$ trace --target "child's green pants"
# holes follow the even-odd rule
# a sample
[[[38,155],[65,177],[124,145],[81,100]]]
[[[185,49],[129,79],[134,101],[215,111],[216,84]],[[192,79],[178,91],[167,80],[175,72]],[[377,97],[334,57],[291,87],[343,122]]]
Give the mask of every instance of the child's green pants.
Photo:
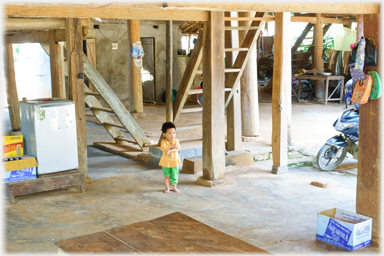
[[[162,167],[164,176],[170,177],[170,182],[171,180],[172,185],[176,185],[178,182],[178,176],[179,174],[178,167],[169,167],[171,168],[166,167]]]

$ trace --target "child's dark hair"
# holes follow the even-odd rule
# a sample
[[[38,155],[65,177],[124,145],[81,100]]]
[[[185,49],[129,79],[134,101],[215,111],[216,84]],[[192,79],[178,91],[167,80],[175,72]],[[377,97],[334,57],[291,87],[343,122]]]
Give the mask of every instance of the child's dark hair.
[[[162,127],[161,131],[162,129],[162,133],[166,133],[168,129],[173,128],[176,130],[176,126],[171,122],[167,122],[163,123]]]

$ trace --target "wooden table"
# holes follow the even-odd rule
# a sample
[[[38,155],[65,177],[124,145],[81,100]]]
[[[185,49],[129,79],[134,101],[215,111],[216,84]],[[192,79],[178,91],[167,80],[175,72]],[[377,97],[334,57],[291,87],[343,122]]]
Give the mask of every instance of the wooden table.
[[[254,253],[271,254],[266,251],[222,232],[206,225],[186,215],[179,212],[175,212],[153,220],[136,223],[86,235],[75,237],[57,242],[54,244],[59,247],[58,252],[68,254],[91,253],[128,253],[139,254],[162,253],[192,253],[196,254],[217,253]]]
[[[298,102],[300,102],[301,81],[302,79],[309,80],[321,80],[325,81],[325,102],[324,100],[325,105],[327,105],[327,101],[338,100],[340,100],[340,104],[343,104],[344,88],[344,76],[334,76],[314,75],[301,75],[296,77],[299,81],[298,87],[298,91],[297,95],[299,95],[298,98]],[[329,81],[331,80],[341,80],[333,91],[329,97],[328,98]],[[340,98],[337,98],[331,99],[331,97],[335,92],[340,85],[341,87],[340,94]]]
[[[43,175],[35,179],[13,182],[5,183],[6,188],[6,192],[9,196],[10,203],[14,206],[14,200],[15,196],[28,194],[46,191],[52,190],[79,185],[80,185],[80,191],[85,193],[85,187],[84,174],[76,170],[63,172]]]

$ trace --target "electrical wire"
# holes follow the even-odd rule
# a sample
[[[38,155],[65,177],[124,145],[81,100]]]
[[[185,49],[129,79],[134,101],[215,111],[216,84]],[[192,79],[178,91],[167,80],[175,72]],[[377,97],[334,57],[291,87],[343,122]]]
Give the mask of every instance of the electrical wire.
[[[114,41],[113,41],[109,39],[102,33],[100,29],[98,29],[98,30],[104,38],[113,43],[116,43],[120,40],[127,34],[128,30],[122,35],[124,36],[121,36],[118,40]]]

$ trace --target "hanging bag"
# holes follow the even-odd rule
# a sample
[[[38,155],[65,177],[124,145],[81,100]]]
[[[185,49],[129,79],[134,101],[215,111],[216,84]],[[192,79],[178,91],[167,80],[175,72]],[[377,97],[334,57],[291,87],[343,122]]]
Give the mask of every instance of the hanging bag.
[[[370,95],[372,84],[372,78],[370,75],[366,74],[364,80],[357,81],[354,89],[351,101],[354,103],[359,104],[359,105],[367,103]]]
[[[356,81],[364,80],[365,78],[364,69],[365,49],[366,42],[363,36],[358,43],[358,47],[357,49],[355,63],[353,63],[349,65],[350,69],[350,72],[353,80]]]
[[[369,74],[372,78],[372,86],[370,95],[369,100],[372,100],[380,98],[382,94],[381,81],[379,75],[376,71],[368,71],[368,76]]]

